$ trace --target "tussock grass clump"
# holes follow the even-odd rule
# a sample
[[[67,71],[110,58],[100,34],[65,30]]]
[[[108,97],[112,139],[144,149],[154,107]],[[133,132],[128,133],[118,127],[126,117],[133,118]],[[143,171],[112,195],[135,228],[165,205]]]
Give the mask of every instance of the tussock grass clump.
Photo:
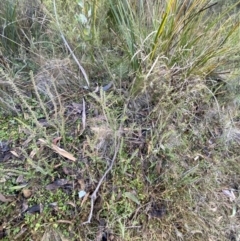
[[[54,92],[53,81],[59,93],[64,93],[71,92],[71,87],[72,89],[79,88],[83,85],[81,82],[78,82],[78,78],[74,72],[72,64],[69,58],[65,58],[67,59],[52,59],[48,61],[41,63],[44,65],[40,67],[38,72],[36,73],[35,80],[38,90],[44,95],[48,95],[47,93],[48,89],[52,92]]]
[[[16,56],[22,52],[19,51],[25,51],[29,49],[34,50],[38,44],[34,41],[40,37],[42,31],[44,31],[47,24],[47,20],[41,8],[40,2],[36,0],[31,2],[25,1],[18,2],[9,0],[9,1],[1,1],[1,26],[1,33],[0,37],[1,41],[0,45],[4,54],[9,55],[14,55]]]

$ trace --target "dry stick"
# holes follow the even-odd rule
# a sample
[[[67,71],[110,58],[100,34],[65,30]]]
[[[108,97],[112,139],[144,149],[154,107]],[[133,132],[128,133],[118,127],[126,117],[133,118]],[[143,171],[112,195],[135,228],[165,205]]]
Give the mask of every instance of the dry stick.
[[[95,190],[91,196],[91,207],[90,212],[88,218],[88,220],[87,221],[82,223],[83,224],[89,224],[91,221],[93,215],[94,203],[97,197],[97,192],[98,194],[99,189],[103,182],[106,177],[106,176],[112,169],[116,159],[120,145],[121,141],[119,140],[117,145],[115,149],[114,155],[111,161],[111,164],[108,169],[107,169],[102,177],[99,182]]]
[[[76,56],[69,45],[65,37],[64,36],[63,32],[61,30],[60,25],[58,19],[56,8],[56,5],[55,0],[53,2],[54,8],[54,12],[56,20],[57,25],[60,32],[61,37],[63,41],[67,47],[71,54],[78,66],[83,75],[88,86],[90,85],[89,82],[88,77],[85,70],[84,69],[79,62]]]
[[[83,127],[82,132],[83,133],[86,127],[86,106],[84,98],[83,99],[82,107],[83,105],[82,110],[82,129]]]

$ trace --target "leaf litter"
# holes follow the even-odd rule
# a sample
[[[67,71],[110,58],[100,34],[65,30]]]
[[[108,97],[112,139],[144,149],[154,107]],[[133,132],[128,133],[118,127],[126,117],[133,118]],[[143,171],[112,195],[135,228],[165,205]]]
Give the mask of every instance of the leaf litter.
[[[0,192],[0,201],[5,203],[8,202],[14,201],[12,199],[8,198],[7,198],[2,194]]]
[[[60,155],[70,160],[75,162],[76,160],[77,159],[73,156],[74,155],[70,153],[61,148],[54,144],[48,144],[48,142],[47,141],[43,139],[39,139],[39,142],[47,146],[53,150]]]
[[[69,181],[65,179],[58,179],[53,182],[47,185],[46,188],[48,190],[55,190],[61,187],[63,187],[67,185],[68,183],[69,185]]]

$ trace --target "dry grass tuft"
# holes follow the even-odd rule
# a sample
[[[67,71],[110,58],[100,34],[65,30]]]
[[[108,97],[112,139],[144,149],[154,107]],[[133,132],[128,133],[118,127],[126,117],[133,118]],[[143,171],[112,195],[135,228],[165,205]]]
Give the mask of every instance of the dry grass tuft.
[[[73,69],[73,66],[70,60],[71,59],[65,58],[67,59],[52,59],[48,61],[47,61],[41,66],[40,67],[38,72],[34,77],[38,89],[43,95],[47,95],[48,90],[49,92],[54,93],[54,89],[55,87],[59,94],[63,93],[67,94],[71,94],[71,89],[75,91],[75,88],[80,88],[82,85],[79,80]]]

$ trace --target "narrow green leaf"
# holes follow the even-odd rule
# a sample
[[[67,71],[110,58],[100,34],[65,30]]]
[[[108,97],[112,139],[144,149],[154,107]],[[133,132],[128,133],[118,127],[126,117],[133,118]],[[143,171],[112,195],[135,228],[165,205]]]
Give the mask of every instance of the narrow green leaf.
[[[164,13],[163,18],[160,25],[159,26],[157,33],[155,36],[155,37],[151,53],[151,55],[150,59],[152,60],[155,54],[155,53],[157,46],[158,40],[162,33],[166,22],[167,17],[167,13]]]
[[[125,191],[124,196],[128,198],[139,205],[140,205],[140,202],[134,194],[130,192],[126,192]]]

